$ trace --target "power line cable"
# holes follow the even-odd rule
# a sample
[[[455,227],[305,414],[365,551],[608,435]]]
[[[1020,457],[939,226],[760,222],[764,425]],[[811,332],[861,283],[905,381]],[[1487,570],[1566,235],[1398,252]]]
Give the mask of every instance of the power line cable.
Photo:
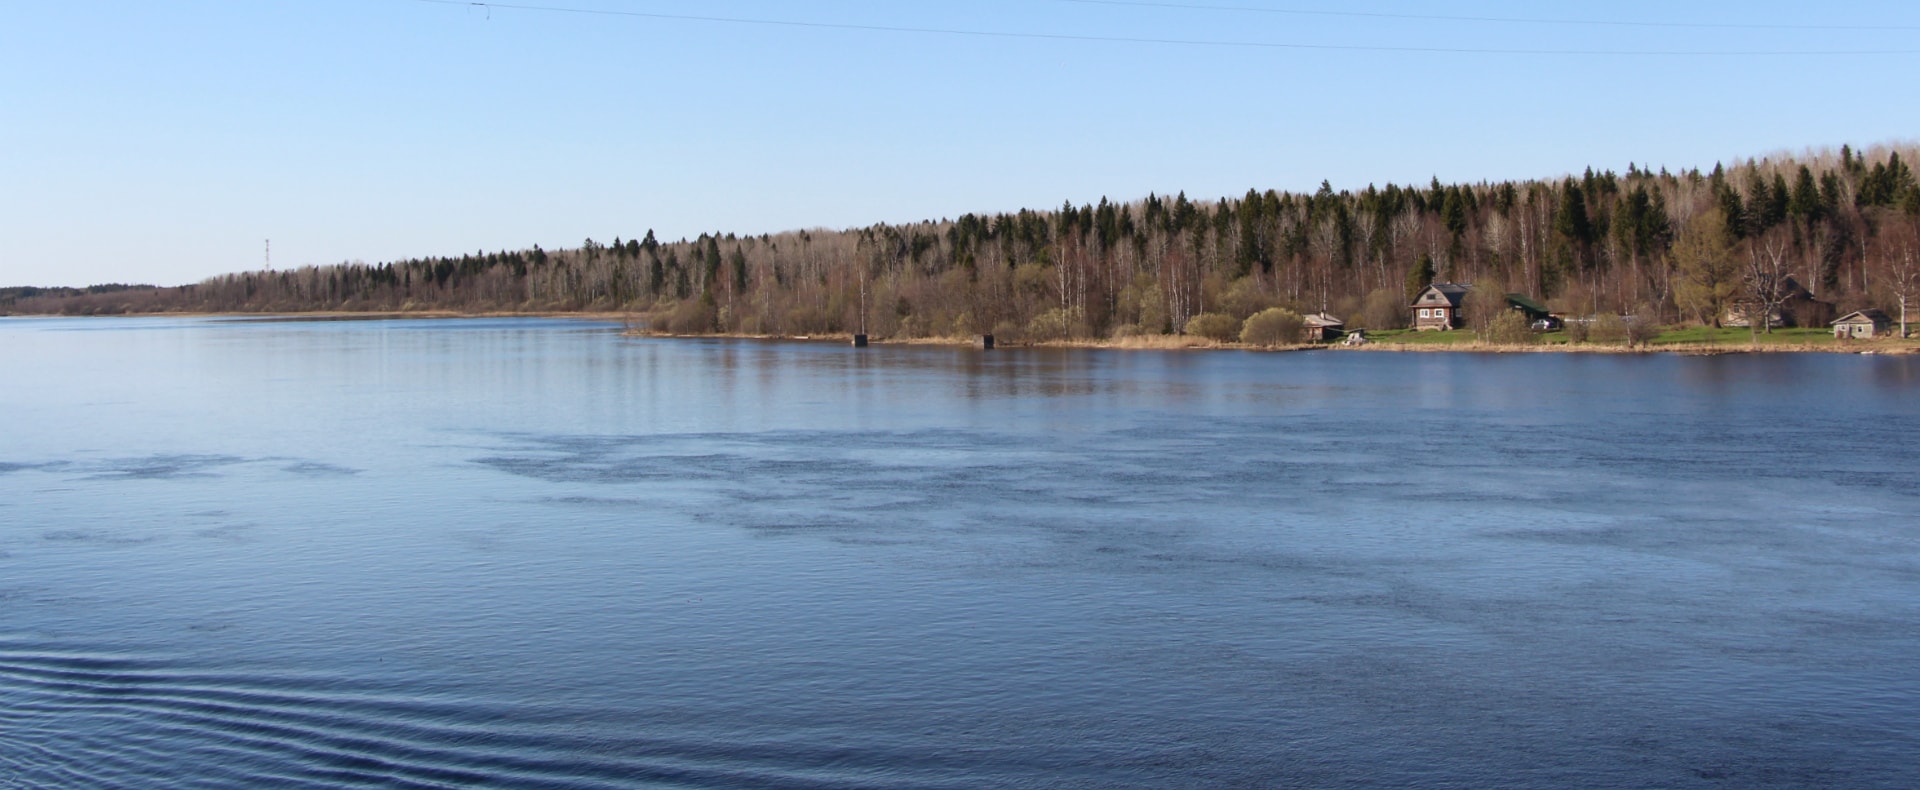
[[[1060,2],[1088,5],[1189,10],[1260,13],[1282,15],[1429,21],[1523,24],[1538,25],[1686,29],[1821,31],[1920,31],[1920,25],[1845,25],[1717,22],[1677,22],[1457,15],[1299,9],[1240,5],[1195,4],[1133,0],[1056,0]]]
[[[1769,50],[1661,50],[1478,48],[1425,46],[1356,45],[1209,39],[1194,39],[976,30],[970,29],[825,22],[663,13],[511,3],[476,2],[472,0],[412,0],[412,2],[463,7],[744,25],[892,33],[922,34],[985,38],[1279,50],[1488,55],[1664,57],[1675,56],[1746,57],[1803,56],[1896,56],[1920,54],[1917,49]]]

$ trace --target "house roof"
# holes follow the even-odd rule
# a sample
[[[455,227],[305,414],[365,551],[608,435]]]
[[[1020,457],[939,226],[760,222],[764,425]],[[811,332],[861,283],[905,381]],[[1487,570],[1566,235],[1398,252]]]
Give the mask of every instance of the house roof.
[[[1509,293],[1504,297],[1512,304],[1517,305],[1529,311],[1542,314],[1548,314],[1550,311],[1543,305],[1522,294],[1514,293]]]
[[[1444,282],[1436,282],[1429,285],[1416,296],[1415,301],[1416,305],[1427,295],[1428,291],[1435,291],[1447,300],[1449,306],[1456,307],[1460,305],[1463,298],[1472,288],[1472,284],[1464,284]]]
[[[1833,322],[1836,325],[1843,323],[1856,323],[1865,322],[1877,324],[1893,323],[1891,317],[1879,309],[1870,308],[1851,313]]]
[[[1779,293],[1782,298],[1780,304],[1785,305],[1808,302],[1819,302],[1823,304],[1831,304],[1819,300],[1793,277],[1789,275],[1782,278],[1779,285]],[[1738,306],[1752,305],[1758,301],[1749,296],[1741,296],[1733,300],[1733,305]]]
[[[1304,317],[1306,325],[1310,327],[1344,327],[1344,321],[1338,318],[1325,313],[1315,313]]]

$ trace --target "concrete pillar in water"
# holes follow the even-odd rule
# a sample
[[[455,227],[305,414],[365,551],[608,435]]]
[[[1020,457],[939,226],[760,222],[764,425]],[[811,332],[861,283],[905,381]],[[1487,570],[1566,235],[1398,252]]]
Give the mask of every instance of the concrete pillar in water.
[[[980,335],[980,346],[982,350],[992,350],[995,346],[995,340],[993,335],[990,334]]]
[[[868,346],[868,335],[864,334],[855,334],[852,341],[852,345],[857,348],[864,348]]]

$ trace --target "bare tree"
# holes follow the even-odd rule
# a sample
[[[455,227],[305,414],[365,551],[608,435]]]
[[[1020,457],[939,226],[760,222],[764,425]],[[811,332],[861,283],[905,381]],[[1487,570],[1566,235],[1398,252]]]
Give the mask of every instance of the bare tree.
[[[1370,208],[1362,207],[1355,211],[1353,218],[1357,244],[1360,248],[1362,259],[1360,263],[1362,271],[1369,270],[1368,263],[1377,264],[1375,270],[1379,279],[1376,285],[1383,285],[1387,282],[1384,263],[1376,248],[1380,241],[1381,221],[1376,211]]]
[[[1504,276],[1511,267],[1511,262],[1508,258],[1509,252],[1507,241],[1512,223],[1503,213],[1490,214],[1481,228],[1485,246],[1498,261]]]
[[[1313,287],[1319,299],[1318,309],[1324,310],[1329,300],[1337,261],[1344,252],[1342,235],[1334,217],[1329,214],[1317,218],[1311,232],[1310,243],[1313,251],[1323,264],[1318,273],[1317,282]]]
[[[1788,229],[1782,227],[1767,232],[1749,242],[1749,256],[1743,272],[1743,282],[1746,291],[1749,325],[1756,337],[1762,331],[1771,334],[1773,320],[1788,296],[1789,266],[1791,247]]]
[[[1423,225],[1423,220],[1417,211],[1404,210],[1392,217],[1389,223],[1389,246],[1396,258],[1401,261],[1410,261],[1418,258],[1417,251],[1405,249],[1405,246],[1417,237]],[[1390,287],[1395,283],[1387,282],[1381,287]]]
[[[1909,308],[1920,302],[1920,216],[1908,215],[1888,223],[1882,230],[1880,264],[1880,277],[1887,285],[1900,312],[1900,338],[1910,337],[1909,320]]]

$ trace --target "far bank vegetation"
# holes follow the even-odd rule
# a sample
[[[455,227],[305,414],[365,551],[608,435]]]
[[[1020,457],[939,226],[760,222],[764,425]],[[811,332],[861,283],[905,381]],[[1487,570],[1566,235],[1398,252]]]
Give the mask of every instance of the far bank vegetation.
[[[1409,298],[1430,281],[1473,282],[1479,294],[1522,293],[1568,315],[1593,316],[1576,331],[1631,343],[1647,328],[1684,322],[1717,327],[1737,304],[1786,273],[1841,311],[1878,308],[1898,317],[1920,297],[1920,188],[1911,169],[1913,146],[1781,155],[1680,173],[1639,168],[1525,182],[1404,185],[1298,193],[1250,190],[1239,198],[1199,201],[1175,195],[841,230],[816,229],[754,236],[719,233],[663,242],[651,232],[562,250],[534,248],[369,264],[360,262],[229,274],[179,288],[15,289],[0,292],[0,313],[259,312],[332,311],[619,312],[632,314],[654,331],[683,334],[820,335],[862,332],[883,340],[994,335],[1003,342],[1106,340],[1183,334],[1266,347],[1298,343],[1301,315],[1326,311],[1345,319],[1348,329],[1391,330],[1407,326]],[[1467,310],[1488,341],[1524,344],[1534,339],[1506,310]]]

